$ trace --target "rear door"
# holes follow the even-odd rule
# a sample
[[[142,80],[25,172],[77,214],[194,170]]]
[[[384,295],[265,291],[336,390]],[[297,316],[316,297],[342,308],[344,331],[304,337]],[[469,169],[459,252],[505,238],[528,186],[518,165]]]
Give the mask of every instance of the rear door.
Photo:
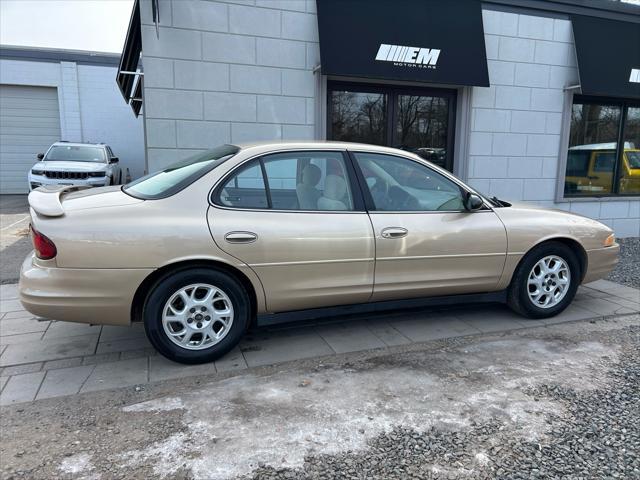
[[[362,175],[362,183],[366,185],[371,219],[374,230],[376,250],[376,265],[373,301],[428,296],[486,292],[495,290],[503,270],[506,257],[507,239],[505,228],[495,213],[489,208],[472,212],[465,211],[462,202],[462,192],[458,184],[422,163],[404,157],[366,152],[353,152],[357,167]]]
[[[256,272],[263,284],[268,311],[276,312],[366,302],[372,294],[374,263],[374,241],[372,227],[356,185],[352,166],[345,152],[335,151],[295,151],[271,154],[247,161],[228,174],[213,191],[213,207],[209,209],[209,224],[216,244],[223,250],[247,264]]]

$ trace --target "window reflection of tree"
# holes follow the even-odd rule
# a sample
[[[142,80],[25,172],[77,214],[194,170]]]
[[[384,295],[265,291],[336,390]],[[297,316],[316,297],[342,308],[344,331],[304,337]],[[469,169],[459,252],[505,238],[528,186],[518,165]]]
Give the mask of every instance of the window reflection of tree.
[[[570,134],[570,146],[615,142],[617,140],[620,111],[620,107],[592,104],[574,104],[572,111],[572,116]]]
[[[396,125],[397,141],[397,146],[415,152],[428,159],[440,164],[444,163],[446,152],[448,117],[448,100],[440,97],[415,96],[410,95],[399,95],[398,100]]]
[[[332,135],[335,140],[356,141],[375,144],[384,144],[386,139],[385,129],[386,121],[386,95],[381,94],[365,93],[343,91],[341,92],[332,92]]]

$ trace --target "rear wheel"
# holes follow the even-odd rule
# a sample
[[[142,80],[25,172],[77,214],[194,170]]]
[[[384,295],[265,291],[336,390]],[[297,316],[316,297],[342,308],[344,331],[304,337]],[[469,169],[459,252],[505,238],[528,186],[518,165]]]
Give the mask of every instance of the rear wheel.
[[[526,255],[518,267],[515,273],[508,291],[508,304],[516,312],[526,317],[533,318],[546,318],[556,315],[564,310],[570,304],[574,297],[580,282],[581,274],[580,264],[576,256],[568,246],[559,242],[547,242],[535,248]]]
[[[249,323],[250,315],[250,303],[248,295],[240,283],[231,276],[219,271],[201,268],[181,271],[164,278],[153,288],[144,306],[143,315],[146,334],[153,346],[164,356],[177,362],[191,364],[210,362],[224,355],[237,345]]]

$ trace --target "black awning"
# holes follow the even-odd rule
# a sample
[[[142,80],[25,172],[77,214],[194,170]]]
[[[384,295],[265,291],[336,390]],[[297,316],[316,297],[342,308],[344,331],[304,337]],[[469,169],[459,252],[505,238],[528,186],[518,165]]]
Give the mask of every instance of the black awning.
[[[398,0],[394,2],[386,0],[317,0],[322,74],[331,75],[414,81],[455,85],[489,86],[480,0]]]
[[[609,96],[631,98],[640,98],[640,23],[634,23],[577,15],[573,15],[572,20],[582,93],[588,95]]]
[[[120,60],[118,72],[116,80],[122,95],[128,103],[134,95],[132,91],[135,83],[135,77],[137,76],[132,73],[137,71],[139,61],[142,48],[140,12],[138,0],[134,4],[133,9],[123,50]]]

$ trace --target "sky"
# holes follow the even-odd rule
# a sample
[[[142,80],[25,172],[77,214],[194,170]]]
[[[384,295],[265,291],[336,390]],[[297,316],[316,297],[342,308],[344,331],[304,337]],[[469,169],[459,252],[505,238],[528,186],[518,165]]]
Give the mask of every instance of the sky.
[[[121,53],[127,30],[133,4],[133,0],[0,0],[0,44],[68,49],[104,52]]]

